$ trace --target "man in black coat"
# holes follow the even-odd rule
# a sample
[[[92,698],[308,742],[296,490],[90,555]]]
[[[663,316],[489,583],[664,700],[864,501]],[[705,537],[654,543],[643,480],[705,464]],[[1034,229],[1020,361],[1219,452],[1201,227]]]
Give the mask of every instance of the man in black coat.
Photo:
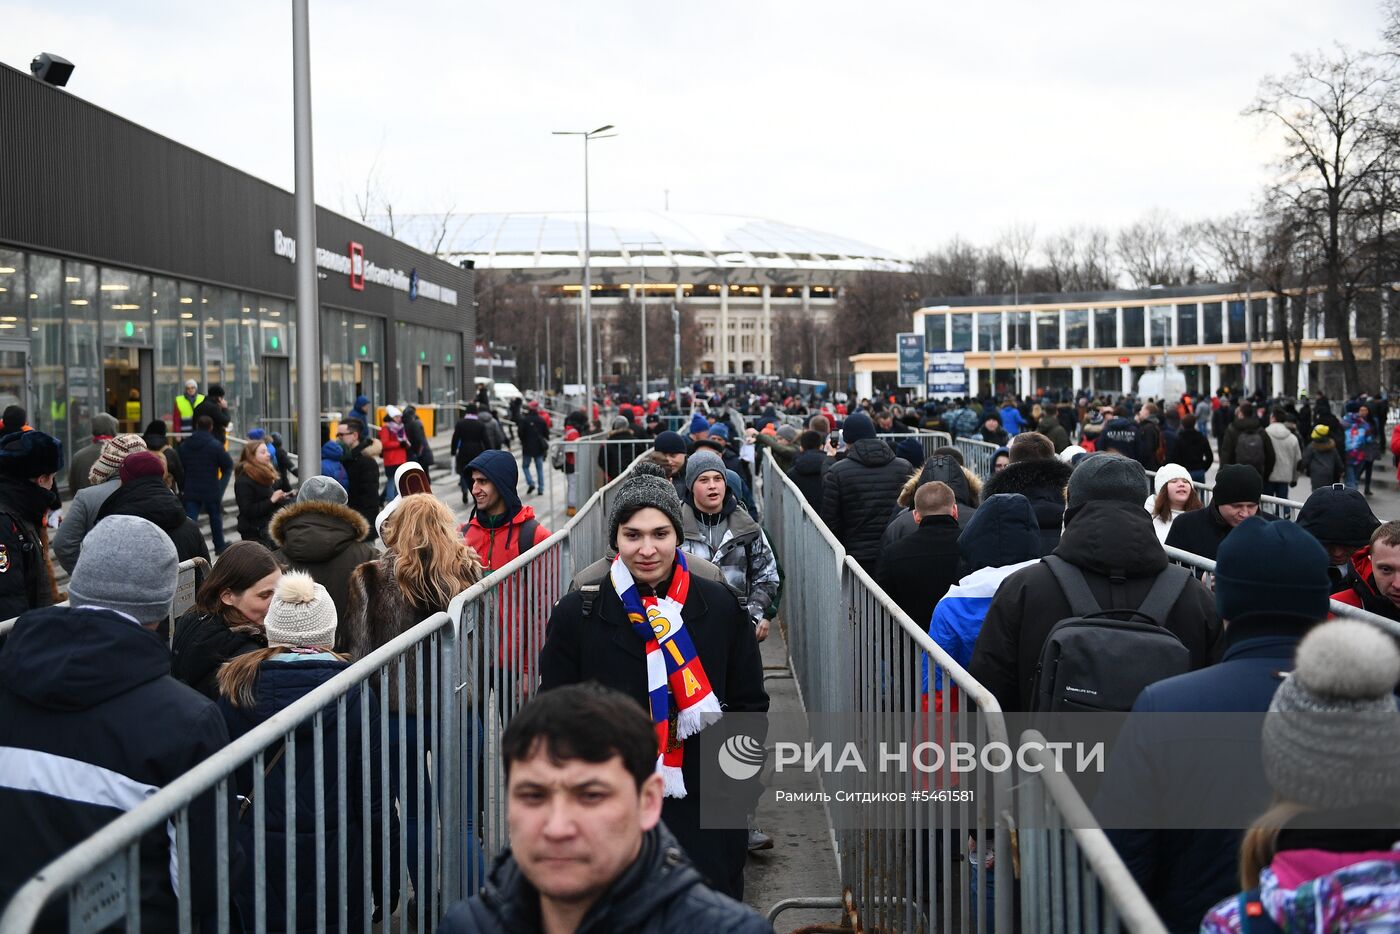
[[[1082,571],[1097,602],[1105,608],[1139,607],[1167,562],[1144,504],[1149,487],[1139,462],[1115,454],[1095,454],[1084,459],[1074,471],[1069,482],[1064,532],[1053,553]],[[969,666],[969,673],[993,693],[1004,711],[1030,711],[1034,680],[1044,642],[1057,622],[1074,615],[1068,600],[1049,566],[1042,562],[1016,572],[1001,583],[990,606]],[[1177,636],[1188,650],[1192,671],[1215,661],[1221,629],[1211,594],[1195,579],[1187,583],[1166,618],[1164,627]]]
[[[918,526],[913,533],[905,536],[881,553],[875,578],[878,584],[920,629],[927,630],[937,603],[960,577],[961,557],[958,544],[961,529],[958,522],[958,509],[953,490],[948,485],[938,481],[931,481],[918,487],[914,495],[914,513]],[[904,697],[912,704],[921,682],[923,652],[915,650],[907,652],[909,677]]]
[[[813,510],[821,510],[822,478],[831,459],[824,447],[822,435],[813,430],[805,430],[799,436],[798,441],[799,451],[787,473]]]
[[[224,386],[216,383],[209,386],[206,399],[195,408],[193,413],[196,424],[200,416],[208,416],[211,421],[211,432],[221,445],[225,442],[228,428],[231,423]]]
[[[869,571],[875,569],[879,555],[881,538],[895,509],[900,491],[914,469],[909,463],[895,456],[889,446],[877,438],[872,420],[862,412],[847,417],[843,427],[843,436],[847,445],[846,456],[828,468],[823,479],[821,518],[849,555]]]
[[[1065,505],[1065,490],[1074,469],[1055,457],[1053,443],[1045,435],[1035,432],[1024,432],[1014,437],[1009,448],[1009,465],[989,478],[983,486],[982,495],[983,499],[997,494],[1020,493],[1029,500],[1037,518],[1042,541],[1042,554],[1050,554],[1059,542]]]
[[[223,446],[212,434],[212,422],[208,415],[200,415],[194,419],[194,431],[180,446],[180,456],[186,473],[181,495],[187,517],[196,521],[201,511],[208,513],[215,553],[220,554],[226,549],[222,526],[222,495],[221,476],[225,480],[233,474],[233,461]]]
[[[1112,452],[1137,460],[1140,452],[1140,432],[1137,425],[1130,416],[1127,407],[1120,405],[1115,410],[1114,417],[1105,423],[1097,443],[1097,451],[1102,452]]]
[[[1220,544],[1230,532],[1248,518],[1257,514],[1266,521],[1276,521],[1276,516],[1259,512],[1259,504],[1264,482],[1258,472],[1251,467],[1236,464],[1222,466],[1218,469],[1209,505],[1201,509],[1181,514],[1172,523],[1164,544],[1213,560],[1216,556]]]
[[[1368,547],[1372,534],[1381,523],[1372,510],[1366,497],[1358,490],[1346,488],[1339,483],[1314,489],[1299,512],[1296,521],[1299,527],[1313,535],[1328,552],[1329,575],[1334,593],[1351,587],[1356,581],[1351,559],[1355,553]]]
[[[0,438],[0,620],[13,618],[28,610],[49,606],[55,602],[55,590],[44,531],[45,513],[61,507],[56,485],[56,474],[61,465],[61,451],[58,440],[40,431],[17,431]]]
[[[464,414],[456,423],[451,441],[450,451],[454,459],[454,469],[459,479],[464,505],[472,505],[470,490],[470,478],[467,473],[467,465],[490,446],[489,436],[485,425],[479,420],[477,403],[470,403],[465,406]]]
[[[661,823],[663,782],[655,768],[656,742],[654,727],[629,696],[592,685],[568,685],[538,695],[513,716],[502,739],[511,845],[497,860],[479,894],[451,906],[437,930],[441,934],[493,934],[504,931],[583,929],[631,934],[647,931],[718,931],[754,934],[773,931],[752,910],[708,887],[671,832]],[[596,800],[581,801],[572,790],[586,787]],[[555,820],[561,809],[568,817]]]
[[[521,448],[522,471],[527,481],[527,494],[533,494],[536,490],[543,491],[543,460],[548,449],[550,429],[540,414],[538,402],[532,400],[522,414],[518,415],[514,420],[517,426]],[[531,466],[533,466],[535,477],[531,477]]]
[[[0,852],[0,903],[7,903],[18,887],[55,858],[74,847],[228,744],[227,726],[215,705],[170,676],[171,652],[153,630],[169,615],[176,586],[178,558],[168,536],[150,522],[133,516],[112,516],[97,524],[87,536],[69,585],[71,606],[34,610],[21,616],[0,652],[0,747],[7,749],[0,784],[0,823],[8,837]],[[216,807],[227,809],[229,877],[236,880],[241,864],[232,794],[219,801],[212,791],[195,799],[189,811],[189,889],[178,896],[192,908],[196,927],[216,909]],[[176,930],[178,900],[172,885],[173,839],[162,822],[142,837],[139,864],[142,930]],[[53,899],[41,916],[41,930],[66,930],[67,899]]]
[[[374,522],[379,512],[381,500],[379,479],[380,471],[376,457],[382,448],[381,443],[375,438],[365,436],[365,425],[357,419],[346,419],[339,426],[337,439],[345,450],[342,463],[348,475],[347,505],[366,519],[370,527],[366,541],[373,541],[376,537]]]

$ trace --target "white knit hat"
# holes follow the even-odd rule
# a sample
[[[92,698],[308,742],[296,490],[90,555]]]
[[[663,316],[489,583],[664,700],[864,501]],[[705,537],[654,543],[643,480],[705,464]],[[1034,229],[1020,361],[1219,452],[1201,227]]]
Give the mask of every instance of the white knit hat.
[[[1159,493],[1164,488],[1166,484],[1176,479],[1182,479],[1190,482],[1192,479],[1189,473],[1183,466],[1173,463],[1168,463],[1159,468],[1156,472],[1154,478],[1154,494]]]
[[[303,572],[288,572],[281,577],[264,621],[264,629],[269,646],[310,646],[329,647],[334,645],[338,620],[336,608],[325,588]]]

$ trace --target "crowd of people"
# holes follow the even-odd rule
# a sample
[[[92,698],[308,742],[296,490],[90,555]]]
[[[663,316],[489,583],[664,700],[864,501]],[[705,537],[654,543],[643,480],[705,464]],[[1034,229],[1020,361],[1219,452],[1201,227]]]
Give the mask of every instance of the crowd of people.
[[[759,788],[707,789],[697,739],[735,714],[768,710],[760,650],[781,607],[783,576],[753,495],[763,457],[787,475],[849,556],[1009,713],[1093,709],[1123,712],[1325,710],[1368,713],[1374,734],[1344,753],[1346,781],[1309,781],[1301,772],[1335,770],[1307,735],[1266,731],[1259,747],[1221,752],[1228,767],[1262,775],[1277,797],[1250,831],[1110,831],[1110,837],[1170,930],[1244,931],[1261,915],[1292,931],[1308,911],[1332,925],[1400,923],[1390,745],[1400,656],[1392,639],[1361,623],[1328,622],[1329,597],[1400,622],[1400,521],[1381,521],[1367,498],[1387,414],[1383,399],[1350,399],[1337,419],[1326,400],[1234,399],[1225,391],[1209,399],[1129,403],[1090,398],[817,405],[755,393],[716,399],[667,431],[678,400],[620,401],[594,466],[609,480],[632,468],[611,498],[605,547],[550,611],[531,689],[501,739],[511,846],[494,860],[480,893],[447,911],[441,930],[651,930],[666,919],[726,930],[769,930],[742,902],[746,860],[774,843],[753,819]],[[135,436],[101,415],[69,472],[70,501],[59,524],[61,446],[8,411],[0,444],[0,614],[19,617],[0,650],[0,816],[20,842],[0,855],[0,902],[42,866],[148,795],[425,619],[550,536],[523,498],[544,489],[545,458],[570,477],[584,466],[567,443],[602,426],[581,410],[567,417],[557,446],[549,413],[525,402],[508,419],[521,449],[519,467],[489,406],[469,405],[452,430],[451,457],[471,519],[463,526],[427,485],[428,441],[412,409],[387,406],[377,429],[363,397],[322,451],[323,474],[299,478],[279,436],[250,436],[235,461],[219,436],[209,399],[188,393],[175,431],[156,421]],[[470,801],[461,827],[439,829],[432,765],[431,664],[359,683],[313,732],[309,721],[263,756],[264,903],[272,930],[284,923],[287,847],[295,854],[296,926],[358,927],[400,909],[399,838],[430,867],[439,832],[461,834],[470,863],[484,865]],[[196,926],[218,914],[213,861],[227,859],[235,916],[249,918],[257,898],[252,774],[246,769],[190,807]],[[1172,775],[1171,744],[1210,739],[1160,735],[1133,718],[1109,765],[1142,795],[1211,778]],[[157,927],[175,918],[171,839],[153,831],[142,847],[142,916]],[[706,793],[738,796],[751,816],[748,830],[703,827],[699,806]],[[191,557],[214,558],[190,611],[171,622],[177,564]],[[285,796],[287,767],[299,787],[347,795],[346,824],[327,808],[324,836],[311,835],[314,802]],[[352,880],[344,918],[334,876],[317,890],[315,848],[343,846]],[[925,452],[918,427],[996,444],[982,476],[957,444]],[[945,676],[914,651],[905,677],[939,710]],[[1372,830],[1318,833],[1318,816],[1373,808]],[[1287,522],[1263,498],[1288,493],[1308,473],[1313,490]],[[226,544],[216,517],[233,482],[240,542]],[[484,642],[505,646],[524,609],[506,605]],[[1209,575],[1173,564],[1164,545],[1217,562]],[[64,792],[101,773],[118,791],[100,797]],[[342,735],[347,771],[315,744]],[[357,770],[388,748],[389,780]],[[212,845],[219,810],[227,812],[226,853]],[[987,841],[975,841],[982,871],[997,872]],[[50,555],[70,574],[63,607]],[[419,864],[407,859],[416,918]],[[212,555],[195,519],[209,511]],[[1138,620],[1137,628],[1093,625],[1102,619]],[[60,925],[66,907],[53,904],[45,919]],[[1066,686],[1066,670],[1098,679]]]

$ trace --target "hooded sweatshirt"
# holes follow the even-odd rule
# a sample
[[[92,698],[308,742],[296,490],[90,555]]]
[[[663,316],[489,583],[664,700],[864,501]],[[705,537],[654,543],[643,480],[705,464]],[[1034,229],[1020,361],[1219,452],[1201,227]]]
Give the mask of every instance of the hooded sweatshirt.
[[[989,496],[977,510],[977,514],[959,536],[958,547],[965,565],[965,574],[937,604],[928,625],[930,636],[964,668],[968,666],[986,613],[1001,582],[1020,569],[1038,561],[1042,553],[1042,537],[1039,523],[1029,500],[1020,493],[1003,493]],[[940,671],[935,678],[934,690],[942,690]],[[922,690],[928,692],[927,660]]]
[[[215,705],[170,676],[170,653],[157,635],[123,614],[95,608],[55,607],[23,614],[0,652],[0,821],[8,840],[0,850],[0,903],[6,903],[23,882],[56,858],[228,744],[228,733]],[[141,837],[140,888],[142,918],[145,930],[176,930],[177,924],[169,835],[164,823]],[[199,797],[190,813],[192,907],[195,918],[214,908],[216,897],[214,796]],[[41,914],[42,929],[65,929],[66,901],[58,898]],[[241,852],[233,842],[228,856],[236,879]],[[231,798],[224,802],[231,827],[235,822]]]
[[[536,521],[533,507],[522,504],[517,491],[518,469],[515,460],[508,452],[491,450],[482,453],[468,465],[468,477],[473,470],[481,471],[490,480],[505,504],[505,512],[495,515],[485,515],[475,508],[465,531],[466,543],[473,548],[481,559],[483,571],[492,571],[503,567],[516,557],[551,534]]]
[[[958,527],[965,529],[976,512],[978,498],[962,467],[955,458],[947,455],[934,455],[925,460],[913,488],[934,480],[946,483],[953,491],[958,510]],[[887,549],[904,536],[910,534],[918,527],[914,519],[911,507],[899,507],[895,511],[882,536],[881,549]]]

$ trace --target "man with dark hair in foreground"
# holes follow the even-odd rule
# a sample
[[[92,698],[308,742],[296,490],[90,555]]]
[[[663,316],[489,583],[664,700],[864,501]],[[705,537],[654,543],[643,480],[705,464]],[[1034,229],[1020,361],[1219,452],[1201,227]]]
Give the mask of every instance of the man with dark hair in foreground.
[[[512,718],[502,739],[511,845],[498,857],[478,895],[451,906],[438,929],[439,934],[509,931],[580,932],[630,932],[661,930],[772,932],[771,926],[741,904],[707,887],[673,836],[660,821],[664,782],[657,769],[655,725],[631,698],[593,683],[560,686],[535,697]]]

